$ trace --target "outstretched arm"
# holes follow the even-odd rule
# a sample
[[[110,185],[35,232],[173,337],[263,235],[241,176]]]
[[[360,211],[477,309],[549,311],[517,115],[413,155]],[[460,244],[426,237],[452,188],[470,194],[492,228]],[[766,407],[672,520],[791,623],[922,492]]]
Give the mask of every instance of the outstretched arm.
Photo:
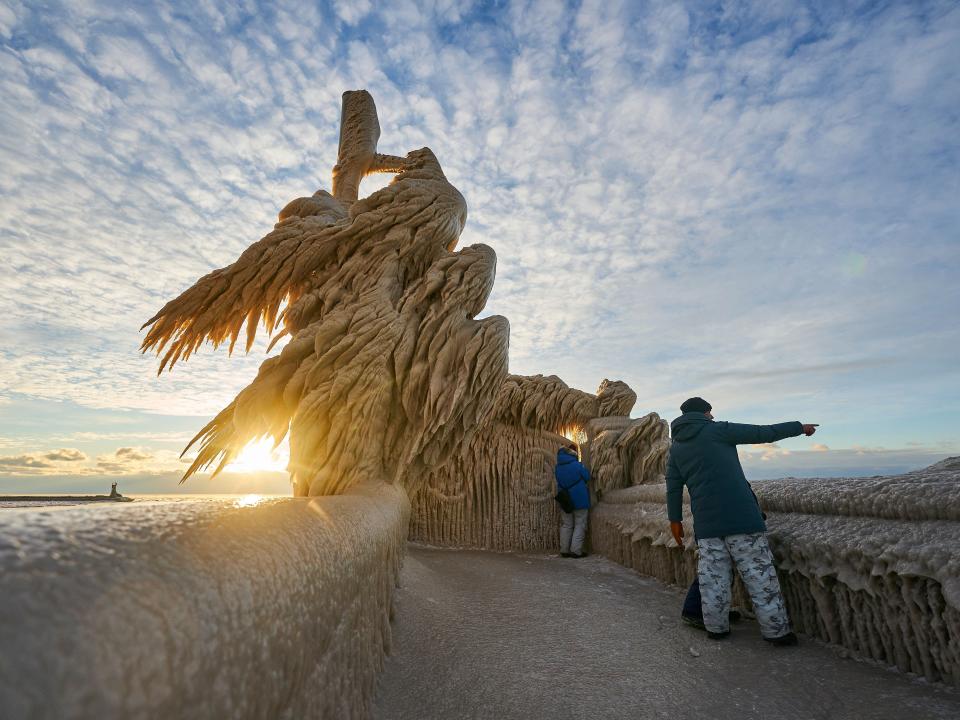
[[[771,443],[785,438],[797,436],[805,433],[805,426],[798,421],[768,425],[756,425],[721,422],[716,423],[721,439],[730,444],[754,444]]]

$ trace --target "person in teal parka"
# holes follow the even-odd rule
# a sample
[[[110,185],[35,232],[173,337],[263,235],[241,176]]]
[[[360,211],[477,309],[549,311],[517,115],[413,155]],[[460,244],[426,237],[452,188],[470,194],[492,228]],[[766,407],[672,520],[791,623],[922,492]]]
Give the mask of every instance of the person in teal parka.
[[[589,472],[579,461],[575,444],[571,443],[558,449],[555,475],[558,491],[562,488],[568,491],[574,507],[573,512],[561,511],[561,522],[560,535],[561,557],[584,558],[583,547],[587,525],[590,505],[590,497],[587,483],[590,478]]]
[[[736,449],[736,445],[768,443],[800,435],[813,435],[817,426],[796,421],[763,426],[714,421],[711,404],[695,396],[681,404],[682,415],[671,423],[672,441],[666,472],[666,501],[671,533],[679,546],[683,548],[682,504],[683,486],[689,491],[698,555],[698,579],[702,602],[703,623],[711,638],[720,639],[729,635],[729,611],[732,568],[735,563],[750,595],[764,639],[778,645],[791,645],[797,642],[790,625],[769,546],[765,537],[766,523],[756,498],[744,475]]]

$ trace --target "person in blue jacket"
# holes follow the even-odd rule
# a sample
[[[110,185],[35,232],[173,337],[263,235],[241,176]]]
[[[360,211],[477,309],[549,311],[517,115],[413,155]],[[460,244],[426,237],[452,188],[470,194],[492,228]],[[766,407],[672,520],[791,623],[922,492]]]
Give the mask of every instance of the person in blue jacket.
[[[792,422],[763,426],[714,421],[711,404],[695,396],[681,404],[682,415],[671,423],[672,439],[666,474],[666,500],[671,532],[678,545],[683,547],[682,496],[684,484],[689,491],[698,553],[698,576],[704,624],[710,638],[720,639],[729,635],[729,612],[732,568],[735,563],[749,593],[764,639],[776,645],[796,645],[797,639],[791,628],[770,549],[765,536],[766,526],[757,500],[745,478],[736,450],[736,445],[768,443],[800,435],[814,435],[817,425]]]
[[[583,549],[590,505],[590,498],[587,484],[590,478],[588,470],[579,462],[575,443],[570,444],[558,450],[555,474],[558,490],[565,488],[569,493],[575,509],[570,513],[561,510],[562,519],[560,531],[561,557],[581,558],[586,556]]]

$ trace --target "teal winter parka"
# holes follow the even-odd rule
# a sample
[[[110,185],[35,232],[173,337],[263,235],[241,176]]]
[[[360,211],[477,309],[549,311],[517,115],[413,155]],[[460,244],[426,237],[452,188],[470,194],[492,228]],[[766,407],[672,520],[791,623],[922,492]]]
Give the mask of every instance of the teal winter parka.
[[[736,449],[736,445],[768,443],[803,434],[803,425],[798,421],[763,426],[714,421],[701,412],[688,412],[675,419],[671,425],[673,439],[667,464],[666,491],[668,517],[671,522],[682,520],[682,489],[686,484],[690,497],[696,538],[701,539],[767,531],[755,496],[745,478]]]
[[[574,453],[565,448],[561,448],[558,452],[555,473],[558,488],[563,487],[568,490],[576,510],[590,509],[590,499],[587,483],[590,478],[589,472],[579,461]]]

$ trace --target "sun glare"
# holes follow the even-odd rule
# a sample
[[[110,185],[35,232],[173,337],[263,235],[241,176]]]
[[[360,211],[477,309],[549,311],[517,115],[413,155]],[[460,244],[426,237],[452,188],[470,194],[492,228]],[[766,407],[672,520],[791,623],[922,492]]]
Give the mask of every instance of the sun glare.
[[[289,447],[286,441],[274,450],[272,438],[266,437],[254,443],[248,444],[241,453],[224,469],[228,472],[285,471],[289,460]]]
[[[253,507],[259,504],[263,500],[262,496],[255,494],[249,494],[239,498],[236,502],[236,507]]]

